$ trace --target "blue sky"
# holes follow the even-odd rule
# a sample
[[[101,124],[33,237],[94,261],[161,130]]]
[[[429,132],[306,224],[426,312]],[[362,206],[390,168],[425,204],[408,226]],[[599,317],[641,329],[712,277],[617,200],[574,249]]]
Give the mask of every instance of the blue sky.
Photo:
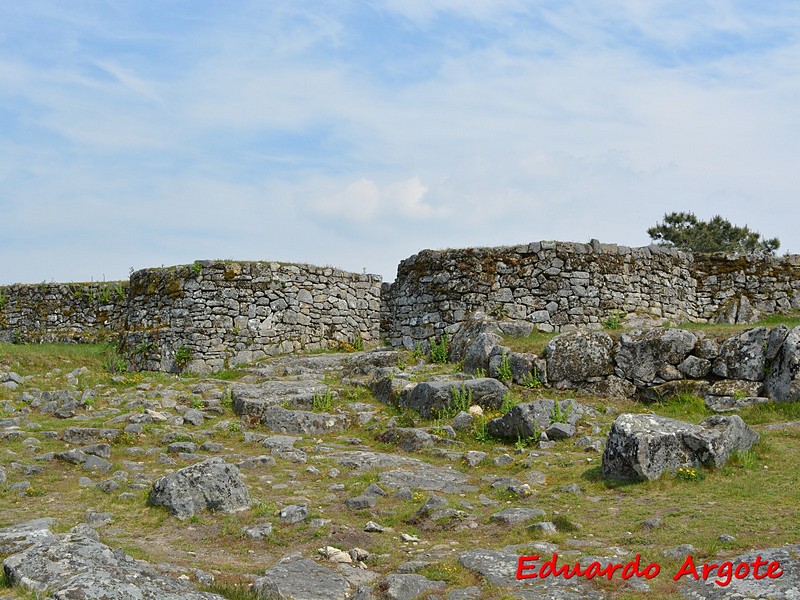
[[[541,240],[600,241],[637,246],[650,243],[645,230],[671,211],[693,211],[702,219],[718,214],[783,242],[780,252],[800,253],[800,168],[800,2],[611,0],[426,0],[218,2],[124,2],[6,2],[0,11],[0,283],[125,279],[129,270],[206,259],[274,260],[309,263],[375,273],[393,281],[397,262],[422,249],[515,244]]]

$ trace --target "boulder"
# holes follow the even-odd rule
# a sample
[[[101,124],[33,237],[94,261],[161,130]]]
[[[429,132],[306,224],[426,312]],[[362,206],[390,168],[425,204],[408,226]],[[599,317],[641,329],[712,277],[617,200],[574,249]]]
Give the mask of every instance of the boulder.
[[[768,396],[778,402],[791,402],[800,400],[800,325],[786,333],[782,343],[778,344],[777,338],[783,336],[783,332],[775,336],[775,340],[769,340],[767,346],[770,353],[770,346],[779,346],[774,358],[770,364],[770,371],[765,380],[766,391]]]
[[[441,438],[437,435],[429,433],[422,429],[414,428],[410,428],[392,427],[377,436],[377,440],[382,442],[396,445],[401,449],[407,452],[417,452],[424,449],[434,447]]]
[[[396,367],[401,357],[400,351],[384,348],[377,349],[357,354],[345,363],[343,371],[343,375],[348,377],[370,375],[379,369]]]
[[[502,339],[499,335],[492,333],[481,333],[477,337],[464,351],[464,358],[463,371],[467,373],[489,372],[490,366],[490,359],[493,349],[500,343]]]
[[[765,349],[770,331],[765,326],[746,331],[723,342],[720,348],[720,354],[713,364],[713,373],[718,376],[730,379],[741,379],[753,381],[762,381],[765,375],[766,359]]]
[[[759,311],[754,308],[746,295],[742,295],[729,301],[718,310],[714,320],[717,323],[742,324],[749,324],[758,321],[761,317]]]
[[[410,375],[401,371],[394,367],[380,368],[375,371],[372,378],[369,383],[369,387],[377,400],[389,404],[397,404],[404,389],[411,384]]]
[[[652,328],[654,329],[636,330],[621,335],[616,354],[616,375],[632,382],[639,388],[660,384],[667,380],[659,375],[659,371],[663,375],[665,371],[662,367],[669,365],[676,367],[684,361],[694,348],[698,338],[688,330]]]
[[[674,472],[680,468],[721,467],[734,452],[748,450],[760,437],[737,416],[711,416],[697,425],[651,414],[627,414],[619,415],[613,424],[607,440],[602,460],[602,470],[604,477],[611,479],[632,480],[654,480],[666,472]]]
[[[485,356],[487,364],[481,365],[480,359],[467,359],[468,348],[477,342],[481,334],[490,334],[489,338],[484,338],[483,345],[489,340],[492,346],[500,341],[501,332],[497,320],[480,311],[476,311],[464,322],[459,330],[453,337],[450,344],[449,357],[451,362],[465,361],[465,371],[474,373],[479,367],[488,370],[488,351]],[[468,361],[473,368],[467,371]]]
[[[503,361],[507,361],[511,376],[511,382],[520,385],[527,385],[535,383],[542,385],[547,384],[546,369],[546,361],[533,353],[522,353],[514,352],[503,346],[497,345],[490,351],[488,376],[500,379],[500,372]]]
[[[590,381],[610,375],[614,373],[612,357],[613,340],[609,335],[603,332],[591,331],[578,331],[560,335],[552,339],[547,345],[544,352],[546,363],[547,379],[553,385],[559,388],[577,388],[580,383]]]
[[[401,407],[410,408],[418,411],[422,417],[427,418],[435,417],[452,404],[453,389],[459,392],[463,389],[467,393],[471,393],[471,405],[478,405],[485,409],[497,409],[502,405],[503,399],[508,390],[504,385],[494,378],[479,378],[477,379],[438,381],[424,382],[412,387],[406,388],[401,395],[399,403]]]
[[[250,503],[249,493],[237,467],[226,463],[222,458],[215,457],[167,475],[155,481],[150,492],[149,501],[152,505],[163,506],[180,519],[189,518],[197,512],[205,510],[213,511],[232,512],[247,509]]]

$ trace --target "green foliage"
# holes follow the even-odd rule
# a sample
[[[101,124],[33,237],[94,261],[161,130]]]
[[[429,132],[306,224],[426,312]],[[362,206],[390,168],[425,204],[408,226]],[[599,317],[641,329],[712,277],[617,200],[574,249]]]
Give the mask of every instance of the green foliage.
[[[504,351],[501,356],[501,362],[498,368],[497,378],[501,381],[511,381],[513,377],[510,361],[507,354]]]
[[[460,412],[467,412],[472,403],[472,398],[473,392],[471,388],[467,389],[463,384],[460,388],[450,387],[451,400],[449,404],[439,412],[439,418],[452,418]]]
[[[697,483],[705,479],[706,475],[703,471],[699,469],[687,468],[679,468],[675,474],[675,478],[680,481],[684,481],[688,482]]]
[[[573,407],[573,404],[568,404],[566,408],[562,410],[561,403],[557,400],[555,400],[553,410],[551,416],[551,421],[554,423],[567,423],[570,414]]]
[[[0,288],[0,309],[4,308],[6,305],[8,301],[8,297],[6,293],[5,288]]]
[[[501,415],[505,415],[515,406],[520,402],[516,397],[515,398],[509,390],[504,394],[501,405],[500,410]]]
[[[323,411],[323,412],[331,410],[335,396],[330,390],[326,390],[324,394],[314,394],[312,398],[312,409],[316,411]]]
[[[523,438],[519,433],[517,440],[514,444],[515,450],[521,451],[528,447],[537,445],[539,441],[541,436],[541,432],[539,431],[538,426],[533,435],[525,437]]]
[[[363,340],[359,334],[355,333],[352,339],[351,344],[355,351],[360,352],[364,351],[364,344]]]
[[[195,261],[192,265],[192,274],[195,278],[200,276],[202,272],[202,266],[200,262],[201,261]]]
[[[504,320],[508,315],[507,309],[505,305],[500,304],[493,307],[493,308],[488,311],[489,314],[499,320]]]
[[[125,298],[125,290],[123,285],[122,282],[118,282],[115,288],[115,291],[119,299],[122,300]]]
[[[435,339],[431,338],[430,343],[429,359],[432,363],[439,364],[447,364],[450,344],[449,336],[445,333],[439,342],[437,343]]]
[[[99,288],[98,295],[98,299],[103,303],[110,303],[112,296],[112,289],[108,284],[104,284]]]
[[[423,351],[421,343],[417,343],[412,353],[412,357],[414,361],[418,362],[426,356],[424,351]]]
[[[484,415],[476,415],[473,420],[473,431],[475,440],[479,442],[486,442],[490,440],[490,436],[488,432],[487,419]]]
[[[175,363],[179,370],[183,370],[188,364],[191,360],[192,356],[191,351],[188,347],[182,346],[175,352]]]
[[[625,313],[621,311],[613,310],[609,314],[607,318],[601,322],[604,328],[614,330],[622,328],[621,320]]]
[[[521,384],[525,387],[531,389],[537,389],[542,387],[543,385],[536,367],[533,367],[533,371],[524,375]]]
[[[661,245],[672,246],[678,249],[694,252],[734,252],[748,254],[773,255],[780,245],[779,238],[765,239],[757,232],[751,231],[747,226],[739,227],[717,215],[707,222],[699,220],[692,212],[673,212],[664,216],[664,222],[648,229],[647,233],[653,240]]]
[[[102,366],[105,371],[111,374],[118,374],[127,371],[127,364],[124,358],[120,354],[118,344],[112,343],[105,346],[102,353]]]

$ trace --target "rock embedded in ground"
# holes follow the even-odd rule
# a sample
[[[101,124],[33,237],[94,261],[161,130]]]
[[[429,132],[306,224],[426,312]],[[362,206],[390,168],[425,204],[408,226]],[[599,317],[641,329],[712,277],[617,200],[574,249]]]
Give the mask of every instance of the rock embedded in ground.
[[[603,476],[610,479],[627,480],[653,480],[667,472],[675,472],[680,468],[721,467],[734,452],[748,450],[760,437],[737,416],[711,416],[697,425],[651,414],[635,414],[625,413],[616,419],[609,434],[602,460]]]
[[[227,463],[221,458],[215,457],[179,470],[163,477],[154,482],[149,497],[150,503],[156,506],[163,506],[180,519],[188,518],[201,511],[224,512],[233,512],[246,509],[250,506],[249,492],[237,468]]]
[[[131,598],[161,598],[173,600],[224,600],[222,596],[196,591],[188,581],[169,577],[158,572],[150,565],[133,559],[120,551],[115,551],[90,536],[77,533],[43,536],[29,547],[6,558],[3,564],[7,580],[13,586],[21,585],[39,592],[47,591],[48,595],[57,598],[79,598],[87,600],[123,600]]]
[[[494,378],[478,378],[474,379],[441,381],[431,381],[420,383],[415,386],[404,389],[400,397],[399,403],[401,407],[417,410],[423,418],[435,418],[450,407],[453,401],[453,394],[470,394],[471,404],[480,406],[485,409],[497,409],[502,405],[503,399],[508,390],[504,385]]]
[[[501,417],[490,420],[487,425],[487,429],[490,435],[504,440],[513,441],[530,438],[547,429],[558,416],[573,426],[585,415],[595,413],[592,409],[570,399],[557,401],[550,399],[541,399],[536,401],[518,404]]]
[[[275,598],[282,598],[294,600],[348,600],[351,594],[351,586],[344,576],[311,560],[294,556],[279,562],[266,570],[265,575],[259,578],[252,584],[251,589],[258,597],[267,600]]]

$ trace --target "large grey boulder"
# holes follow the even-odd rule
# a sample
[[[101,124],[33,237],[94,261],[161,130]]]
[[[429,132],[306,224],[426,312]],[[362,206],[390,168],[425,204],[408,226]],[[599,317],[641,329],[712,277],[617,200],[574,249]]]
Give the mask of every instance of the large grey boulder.
[[[468,372],[474,372],[479,368],[488,369],[488,353],[493,345],[501,341],[501,331],[497,320],[480,311],[475,311],[460,327],[451,340],[449,354],[449,358],[452,362],[465,361],[464,369]],[[468,349],[475,344],[474,355],[468,358]],[[485,337],[480,337],[484,334],[490,334]]]
[[[578,331],[560,335],[552,339],[547,345],[544,352],[548,381],[553,385],[559,388],[577,388],[583,382],[595,381],[614,373],[612,357],[613,340],[609,335],[603,332],[591,331]]]
[[[497,345],[490,351],[488,376],[500,379],[503,362],[507,362],[511,377],[511,382],[520,385],[528,385],[534,382],[542,385],[547,384],[547,374],[546,360],[533,353],[522,353],[514,352],[503,346]]]
[[[781,332],[768,341],[768,353],[771,353],[771,346],[778,347],[774,351],[774,357],[770,364],[770,371],[766,378],[765,383],[767,395],[776,401],[783,402],[791,402],[800,400],[800,325],[787,333]],[[783,341],[778,344],[778,337],[783,337]]]
[[[616,375],[633,382],[638,388],[647,387],[681,377],[668,374],[677,371],[677,365],[681,365],[695,347],[698,337],[686,330],[653,328],[644,330],[635,330],[621,335],[616,354]]]
[[[464,356],[463,371],[469,373],[488,372],[490,365],[489,363],[492,351],[502,340],[501,336],[494,333],[487,332],[479,334],[476,338],[464,351]]]
[[[155,481],[150,492],[149,501],[152,505],[165,507],[174,515],[182,519],[191,517],[197,512],[207,510],[212,511],[233,512],[246,509],[250,506],[250,498],[248,490],[237,467],[227,463],[221,457],[215,457],[167,475]]]
[[[296,556],[290,556],[267,569],[264,576],[257,579],[251,586],[251,591],[265,600],[279,599],[294,600],[346,600],[350,597],[351,587],[348,581],[344,576],[318,564],[312,560]]]
[[[400,361],[401,355],[400,351],[386,348],[379,348],[369,351],[355,354],[344,366],[342,373],[348,377],[357,376],[372,375],[377,369],[396,367]]]
[[[5,559],[4,566],[6,577],[12,586],[23,586],[38,592],[47,591],[47,596],[64,600],[78,598],[89,600],[123,600],[134,598],[145,600],[223,600],[223,596],[196,591],[189,582],[163,575],[145,563],[135,560],[121,551],[115,551],[90,536],[74,533],[56,536],[52,535]]]
[[[477,378],[477,379],[424,382],[404,390],[399,401],[399,406],[416,410],[425,418],[435,417],[452,403],[453,389],[457,392],[471,393],[471,403],[479,405],[486,409],[496,409],[500,407],[504,396],[508,391],[506,387],[496,379],[488,378]]]
[[[766,327],[759,327],[744,332],[728,339],[723,342],[720,348],[720,354],[713,364],[713,373],[721,377],[731,379],[740,379],[754,381],[763,381],[765,374],[766,359],[765,352],[769,331]]]
[[[369,383],[369,387],[377,400],[389,404],[394,404],[398,403],[402,392],[405,388],[411,385],[410,374],[401,371],[395,367],[380,368],[375,371],[372,378]]]
[[[528,438],[548,429],[553,423],[558,413],[564,418],[568,424],[574,427],[584,415],[593,414],[594,410],[571,399],[557,401],[550,399],[542,399],[531,402],[518,404],[501,417],[490,420],[487,424],[487,429],[490,435],[502,439],[512,441]],[[555,408],[558,401],[558,409]]]
[[[654,480],[666,472],[674,472],[680,468],[717,467],[723,466],[734,452],[748,450],[760,437],[737,416],[711,416],[697,425],[651,414],[626,414],[620,415],[615,421],[608,436],[602,460],[602,471],[605,478],[625,480]]]

